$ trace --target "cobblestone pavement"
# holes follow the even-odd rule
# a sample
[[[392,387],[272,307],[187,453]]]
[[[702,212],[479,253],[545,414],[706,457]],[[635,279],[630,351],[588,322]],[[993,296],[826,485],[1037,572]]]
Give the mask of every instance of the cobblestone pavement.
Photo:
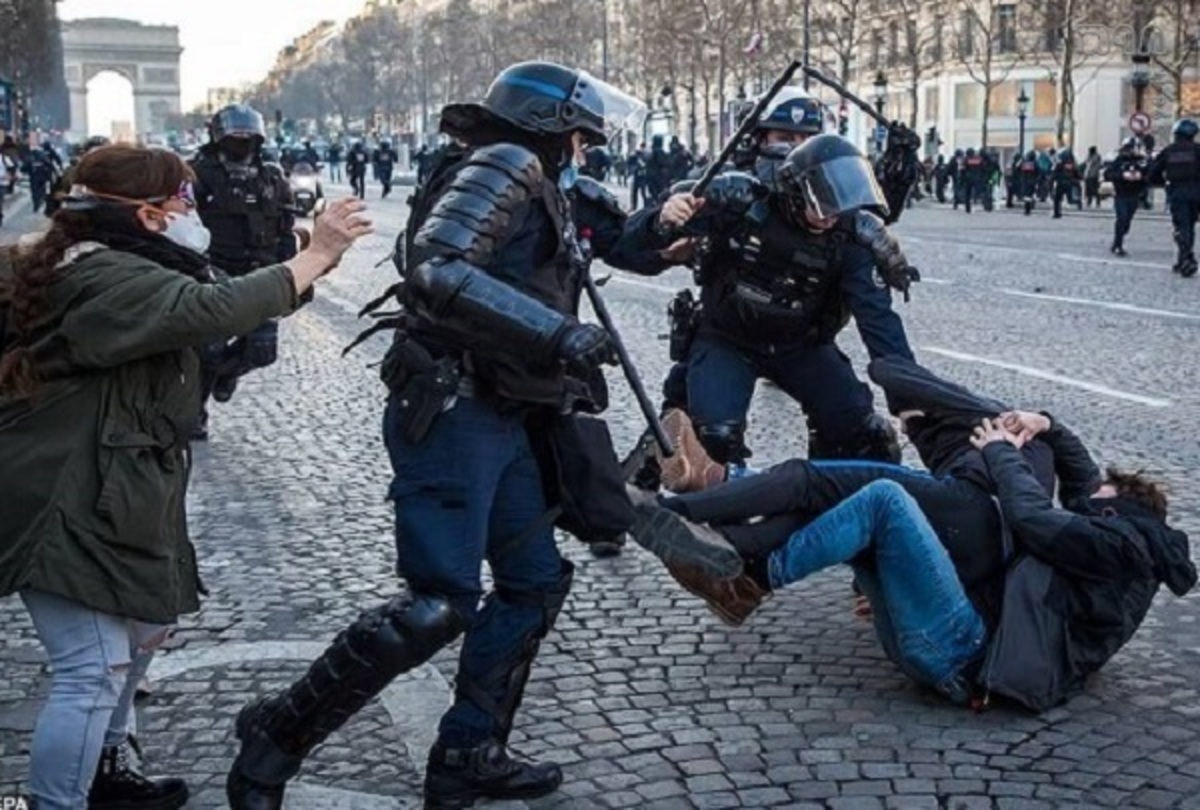
[[[532,806],[694,808],[757,807],[899,808],[1200,807],[1200,601],[1161,595],[1138,637],[1071,703],[1037,717],[1000,706],[980,716],[949,707],[910,684],[883,658],[867,626],[852,620],[847,574],[832,571],[779,594],[739,630],[722,627],[637,547],[616,560],[593,560],[577,542],[564,538],[563,549],[580,567],[570,602],[539,659],[514,739],[521,752],[562,762],[568,779],[561,792]],[[279,364],[246,380],[231,404],[215,408],[212,442],[197,449],[190,518],[210,594],[200,613],[186,618],[154,671],[158,691],[141,708],[141,733],[153,772],[188,776],[197,808],[221,806],[224,771],[233,756],[232,715],[244,701],[299,676],[306,660],[362,609],[396,593],[389,508],[383,499],[389,472],[378,437],[383,391],[372,365],[382,352],[382,338],[344,359],[339,354],[359,328],[353,312],[392,280],[391,265],[377,268],[403,220],[403,202],[374,203],[381,228],[321,288],[316,302],[285,324]],[[1200,337],[1200,282],[1172,276],[1169,224],[1135,220],[1126,261],[1108,256],[1109,222],[1088,217],[1015,217],[917,208],[900,228],[911,259],[926,275],[909,304],[899,304],[919,357],[936,370],[1003,399],[1049,410],[1075,426],[1103,461],[1150,469],[1175,485],[1174,523],[1200,538],[1198,500],[1186,484],[1200,465],[1197,341]],[[336,734],[307,764],[291,806],[377,808],[413,807],[424,749],[456,661],[448,650]],[[0,600],[0,794],[21,787],[36,701],[47,685],[45,663],[19,602]],[[670,291],[687,277],[675,271],[651,280],[617,274],[605,292],[647,380],[659,379],[666,368],[663,310]],[[751,441],[760,464],[803,453],[802,417],[777,391],[764,386],[752,413]],[[615,378],[614,433],[622,450],[640,431],[631,399]],[[842,342],[857,364],[865,357],[856,336]]]

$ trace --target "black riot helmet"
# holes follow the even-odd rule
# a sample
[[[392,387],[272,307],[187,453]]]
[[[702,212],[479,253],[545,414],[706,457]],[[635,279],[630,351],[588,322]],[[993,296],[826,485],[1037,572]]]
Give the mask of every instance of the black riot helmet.
[[[441,128],[447,135],[469,142],[480,127],[499,120],[535,136],[559,136],[581,131],[590,145],[604,145],[611,134],[622,129],[638,129],[645,114],[645,105],[625,93],[586,73],[546,61],[534,61],[516,64],[503,70],[492,83],[482,103],[449,104],[443,109]]]
[[[1119,152],[1126,154],[1133,154],[1137,152],[1140,145],[1136,137],[1128,137],[1121,145]]]
[[[1183,118],[1176,122],[1172,129],[1172,135],[1176,141],[1194,141],[1200,131],[1200,127],[1195,120],[1188,118]]]
[[[228,137],[257,138],[260,143],[265,141],[266,133],[264,120],[261,114],[248,105],[242,104],[235,104],[224,107],[215,114],[210,123],[210,136],[213,142],[219,142]]]
[[[95,135],[90,137],[84,141],[81,150],[81,154],[86,154],[93,150],[101,147],[110,145],[110,139],[104,136]]]
[[[871,165],[857,148],[843,137],[832,134],[821,134],[813,137],[794,149],[787,157],[779,174],[781,196],[792,218],[798,222],[803,222],[802,214],[805,209],[818,219],[827,219],[863,208],[873,207],[886,214],[888,210],[885,196],[879,186]]]
[[[1063,163],[1071,163],[1075,162],[1075,158],[1071,149],[1069,148],[1065,148],[1058,152],[1058,162]]]
[[[966,149],[965,156],[969,158],[976,156],[976,150],[972,147]]]

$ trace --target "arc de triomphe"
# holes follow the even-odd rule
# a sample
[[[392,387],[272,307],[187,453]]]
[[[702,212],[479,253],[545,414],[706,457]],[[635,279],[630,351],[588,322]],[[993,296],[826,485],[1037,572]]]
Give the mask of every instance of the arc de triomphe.
[[[61,24],[65,74],[70,96],[70,132],[75,138],[88,135],[87,108],[87,83],[99,73],[112,70],[128,79],[133,87],[136,133],[159,133],[164,130],[167,116],[181,110],[180,71],[179,64],[182,51],[177,27],[151,26],[121,19],[98,18],[65,21]]]

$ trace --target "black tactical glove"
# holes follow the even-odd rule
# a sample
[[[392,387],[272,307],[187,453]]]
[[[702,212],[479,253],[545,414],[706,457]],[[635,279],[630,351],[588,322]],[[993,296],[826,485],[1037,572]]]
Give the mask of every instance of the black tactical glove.
[[[742,216],[756,201],[767,198],[769,191],[768,186],[754,176],[743,172],[726,172],[715,177],[705,192],[706,207],[711,206],[715,210],[735,216]]]
[[[906,302],[910,300],[909,290],[912,283],[920,280],[920,272],[909,264],[897,240],[886,227],[882,219],[872,213],[860,210],[855,217],[855,233],[857,242],[870,250],[874,258],[877,271],[886,285],[901,292]]]
[[[594,372],[598,367],[605,364],[612,365],[617,362],[615,347],[607,331],[599,325],[587,323],[574,323],[564,328],[556,346],[556,356],[565,362],[569,371],[575,376],[582,377]]]

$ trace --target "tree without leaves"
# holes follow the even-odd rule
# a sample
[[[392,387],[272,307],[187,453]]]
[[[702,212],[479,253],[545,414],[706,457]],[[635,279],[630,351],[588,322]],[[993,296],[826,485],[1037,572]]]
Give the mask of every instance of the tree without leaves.
[[[1154,64],[1166,74],[1167,82],[1162,82],[1158,88],[1160,92],[1166,91],[1173,102],[1173,117],[1177,119],[1188,113],[1200,112],[1200,100],[1195,101],[1191,109],[1184,109],[1187,102],[1185,95],[1186,80],[1190,69],[1200,64],[1200,0],[1148,0],[1147,5],[1153,17],[1154,29],[1161,35],[1160,40],[1166,47],[1153,49],[1157,52],[1153,57]]]
[[[1020,39],[1017,35],[1017,20],[1013,19],[1006,23],[1001,15],[1001,7],[1019,9],[1018,5],[1000,0],[960,0],[955,6],[960,15],[957,54],[971,78],[983,88],[983,101],[981,133],[981,148],[987,148],[993,91],[1007,80],[1020,59]]]

